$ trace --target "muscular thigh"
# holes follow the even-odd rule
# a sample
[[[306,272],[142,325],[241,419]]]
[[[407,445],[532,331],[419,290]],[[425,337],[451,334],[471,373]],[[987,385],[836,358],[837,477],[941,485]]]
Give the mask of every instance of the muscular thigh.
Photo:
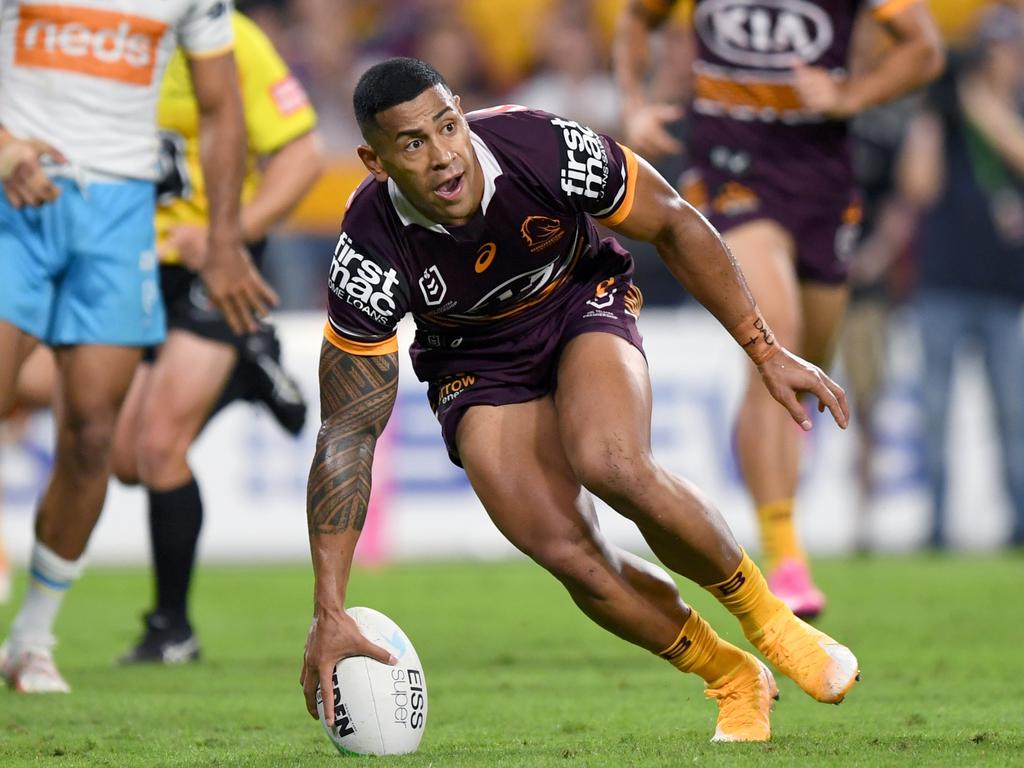
[[[590,498],[574,477],[561,446],[556,409],[550,396],[526,402],[499,406],[473,406],[464,414],[457,431],[458,450],[469,480],[492,520],[507,539],[523,552],[537,559],[549,558],[551,548],[576,545],[600,546],[596,523]]]
[[[53,350],[43,345],[37,345],[28,356],[22,366],[17,380],[16,401],[19,406],[30,409],[38,409],[50,407],[55,396],[56,380],[56,366]]]
[[[56,348],[55,353],[58,375],[55,407],[59,415],[65,415],[74,422],[87,421],[109,422],[111,428],[126,395],[136,367],[141,357],[141,350],[137,347],[83,344]]]
[[[114,437],[112,460],[114,474],[122,482],[132,484],[138,481],[137,445],[143,405],[145,400],[153,367],[150,362],[141,362],[136,368],[124,402],[117,419]]]
[[[635,460],[650,458],[650,444],[652,397],[648,368],[643,354],[634,346],[616,335],[598,332],[583,334],[570,341],[563,352],[559,364],[555,401],[562,442],[570,463],[578,472],[584,468],[598,466],[624,467]]]
[[[37,343],[36,339],[9,322],[0,319],[0,418],[6,415],[8,411],[17,399],[19,372]]]
[[[220,342],[202,338],[186,331],[172,330],[153,363],[141,413],[140,429],[146,431],[155,429],[185,436],[198,434],[210,411],[216,403],[237,361],[237,352],[233,346]]]
[[[777,222],[767,219],[757,219],[725,231],[723,235],[731,251],[739,264],[754,297],[768,323],[784,345],[792,349],[796,348],[801,332],[800,294],[795,263],[795,246],[792,236]]]

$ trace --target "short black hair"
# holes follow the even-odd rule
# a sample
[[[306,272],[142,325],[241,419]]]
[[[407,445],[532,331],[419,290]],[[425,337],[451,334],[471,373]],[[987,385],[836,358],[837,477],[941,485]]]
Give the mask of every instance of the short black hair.
[[[425,91],[440,84],[450,93],[450,88],[440,73],[429,64],[419,59],[407,57],[394,57],[370,67],[360,78],[353,93],[353,104],[356,120],[365,139],[372,130],[378,128],[375,115],[394,106],[414,99]]]

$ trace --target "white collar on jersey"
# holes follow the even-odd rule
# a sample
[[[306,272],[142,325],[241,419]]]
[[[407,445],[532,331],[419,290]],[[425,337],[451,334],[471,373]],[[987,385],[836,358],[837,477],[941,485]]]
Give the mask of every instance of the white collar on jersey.
[[[470,130],[472,144],[482,170],[484,179],[484,186],[481,207],[485,214],[495,191],[495,181],[498,176],[502,175],[502,171],[493,153],[483,140]],[[404,226],[415,224],[437,233],[449,234],[444,226],[431,220],[421,213],[402,193],[394,181],[389,178],[387,183],[390,197],[394,208]]]

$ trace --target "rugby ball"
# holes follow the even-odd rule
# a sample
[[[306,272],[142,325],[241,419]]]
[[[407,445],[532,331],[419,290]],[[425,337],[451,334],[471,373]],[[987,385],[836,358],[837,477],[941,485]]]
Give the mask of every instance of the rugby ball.
[[[364,636],[372,642],[390,651],[399,660],[394,667],[367,657],[349,657],[337,663],[333,676],[334,724],[325,723],[322,692],[317,688],[317,707],[320,721],[333,744],[343,753],[390,755],[412,753],[418,748],[425,728],[427,716],[427,690],[422,665],[410,640],[396,623],[379,611],[364,606],[346,609]]]

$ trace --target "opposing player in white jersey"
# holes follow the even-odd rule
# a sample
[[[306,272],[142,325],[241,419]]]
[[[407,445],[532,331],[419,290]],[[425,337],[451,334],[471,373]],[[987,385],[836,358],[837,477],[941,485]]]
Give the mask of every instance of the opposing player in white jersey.
[[[219,0],[5,0],[0,6],[0,179],[4,188],[0,208],[0,414],[8,410],[21,363],[39,340],[54,348],[58,370],[56,457],[53,472],[38,508],[28,590],[0,654],[0,671],[13,688],[27,692],[67,692],[69,688],[52,663],[53,625],[64,593],[81,570],[81,557],[104,502],[110,468],[110,450],[115,421],[143,347],[160,343],[166,328],[159,292],[153,229],[157,154],[156,103],[164,67],[178,44],[190,55],[190,69],[202,120],[203,162],[209,200],[210,261],[203,274],[209,293],[236,331],[255,330],[255,318],[277,299],[256,272],[242,246],[239,203],[244,167],[245,133],[233,55],[230,3]]]

